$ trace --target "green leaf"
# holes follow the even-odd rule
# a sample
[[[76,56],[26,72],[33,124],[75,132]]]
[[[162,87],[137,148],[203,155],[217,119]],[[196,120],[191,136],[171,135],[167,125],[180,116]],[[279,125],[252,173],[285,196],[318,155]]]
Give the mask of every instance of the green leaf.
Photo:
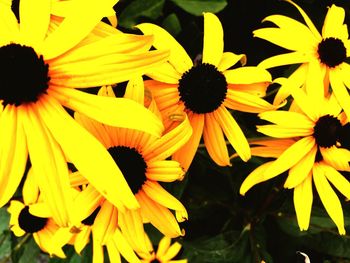
[[[6,210],[8,208],[4,207],[0,209],[0,260],[1,260],[10,255],[11,251],[11,233],[9,230],[9,215]]]
[[[181,31],[182,30],[180,22],[176,14],[174,13],[172,13],[163,20],[162,27],[170,33],[174,37],[178,35]]]
[[[161,15],[165,0],[135,0],[128,5],[123,11],[118,18],[118,25],[119,25],[125,28],[131,28],[140,22],[143,17],[148,19],[155,20]]]
[[[170,0],[172,1],[178,6],[187,12],[193,15],[197,16],[201,16],[203,12],[209,12],[216,13],[220,11],[224,8],[225,8],[227,4],[227,0]]]
[[[25,263],[32,262],[36,262],[37,259],[40,253],[40,249],[33,238],[29,238],[31,239],[27,242],[25,244],[23,247],[23,252],[20,257],[18,261],[18,263]]]

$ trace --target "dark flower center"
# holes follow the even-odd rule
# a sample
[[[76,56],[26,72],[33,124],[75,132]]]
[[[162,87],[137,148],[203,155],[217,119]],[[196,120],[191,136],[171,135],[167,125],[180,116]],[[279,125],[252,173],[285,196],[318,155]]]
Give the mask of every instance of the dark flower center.
[[[346,49],[343,42],[340,39],[331,37],[329,38],[324,39],[319,43],[318,48],[318,52],[320,61],[324,64],[331,68],[336,66],[342,63],[346,58]]]
[[[117,147],[112,147],[107,150],[111,155],[118,166],[132,191],[135,195],[139,191],[144,183],[147,179],[145,173],[146,173],[147,165],[143,157],[135,148],[131,148],[123,146],[115,146]]]
[[[97,207],[91,215],[86,218],[82,221],[81,221],[84,225],[91,226],[92,226],[99,211],[100,211],[100,207]]]
[[[28,233],[33,233],[37,232],[41,230],[46,226],[48,219],[49,218],[43,218],[32,215],[29,211],[29,207],[25,206],[21,211],[18,218],[18,222],[21,229]]]
[[[342,148],[346,148],[346,149],[350,150],[350,123],[347,123],[347,124],[343,126],[340,135],[340,143],[342,147]]]
[[[325,115],[325,116],[320,117],[317,121],[314,127],[314,133],[313,135],[315,139],[318,146],[327,148],[337,144],[340,138],[342,127],[341,123],[338,119],[334,117],[329,115]]]
[[[18,106],[23,103],[36,102],[41,94],[45,93],[48,87],[49,76],[48,75],[48,64],[45,64],[42,54],[39,58],[33,48],[17,44],[10,44],[5,46],[0,47],[0,69],[1,67],[0,76],[1,81],[0,90],[0,100],[3,100],[3,105],[12,104]]]
[[[151,262],[150,260],[150,263],[160,263],[160,261],[159,260],[155,258],[155,260],[154,258]]]
[[[193,66],[191,69],[184,73],[179,81],[179,88],[180,98],[184,103],[187,109],[191,110],[192,112],[201,114],[205,113],[209,113],[215,111],[223,102],[226,96],[227,90],[227,84],[225,76],[220,72],[218,70],[214,65],[204,63]]]

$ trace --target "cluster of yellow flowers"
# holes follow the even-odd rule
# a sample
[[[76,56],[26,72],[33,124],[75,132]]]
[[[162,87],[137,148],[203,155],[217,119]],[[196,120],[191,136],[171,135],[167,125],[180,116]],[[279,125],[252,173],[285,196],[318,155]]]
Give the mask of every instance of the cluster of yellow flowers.
[[[201,62],[194,63],[179,43],[167,32],[157,25],[146,23],[136,26],[144,35],[127,34],[116,29],[117,20],[112,9],[117,0],[35,0],[21,0],[16,14],[11,0],[2,0],[0,4],[0,159],[0,206],[6,206],[23,180],[22,201],[11,200],[9,207],[11,229],[18,237],[30,232],[42,250],[52,255],[64,258],[63,246],[72,244],[79,255],[92,236],[93,263],[103,262],[105,246],[111,262],[120,262],[122,255],[127,262],[187,262],[187,260],[171,260],[182,249],[178,242],[171,245],[171,239],[185,234],[178,223],[188,219],[186,207],[159,184],[183,179],[202,139],[211,158],[219,167],[231,164],[226,139],[243,161],[248,161],[252,155],[277,159],[265,163],[252,172],[242,184],[240,191],[243,195],[255,185],[289,170],[285,188],[294,188],[294,203],[300,230],[308,229],[313,198],[312,181],[328,213],[337,226],[341,235],[345,233],[341,204],[329,182],[350,200],[350,182],[338,171],[349,171],[350,154],[347,136],[350,99],[346,88],[350,83],[350,68],[345,60],[350,54],[347,26],[343,24],[345,11],[334,5],[329,8],[321,35],[307,16],[297,5],[291,2],[302,14],[306,25],[282,15],[273,15],[265,18],[278,26],[258,29],[254,35],[293,51],[266,59],[257,66],[245,66],[246,55],[224,52],[223,31],[220,21],[214,14],[204,12],[204,42]],[[258,126],[258,131],[270,137],[249,142],[229,110],[255,113],[274,124]],[[272,104],[263,99],[272,80],[267,68],[296,63],[302,64],[289,78],[279,78],[273,81],[281,86]],[[164,235],[156,254],[144,229],[144,223],[150,223]],[[113,85],[128,81],[123,98],[115,96]],[[95,96],[86,88],[101,87]],[[286,99],[291,95],[294,101],[286,107]],[[103,17],[109,17],[110,24],[101,21]]]

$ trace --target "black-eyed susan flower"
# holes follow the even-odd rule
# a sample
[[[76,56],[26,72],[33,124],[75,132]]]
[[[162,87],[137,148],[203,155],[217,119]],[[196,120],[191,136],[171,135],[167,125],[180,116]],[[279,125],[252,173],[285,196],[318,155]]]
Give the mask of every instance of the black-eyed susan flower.
[[[23,187],[23,202],[15,200],[11,201],[8,210],[10,214],[10,222],[9,222],[11,231],[18,237],[20,237],[26,234],[32,234],[35,241],[41,250],[51,255],[54,255],[65,259],[65,255],[61,247],[52,246],[52,240],[55,233],[59,230],[59,226],[55,222],[52,217],[48,208],[40,197],[39,190],[34,178],[32,169],[30,170]]]
[[[125,235],[129,235],[137,243],[139,239],[142,246],[144,236],[143,229],[139,230],[143,222],[149,222],[165,235],[172,237],[176,237],[183,234],[177,222],[182,221],[188,218],[186,208],[173,196],[162,187],[158,182],[170,182],[184,178],[184,172],[179,163],[172,160],[165,160],[188,140],[191,135],[192,130],[189,122],[185,114],[180,124],[174,129],[158,138],[143,132],[130,129],[118,128],[104,125],[79,113],[75,113],[75,119],[90,132],[98,138],[106,148],[120,169],[132,192],[135,196],[140,206],[138,210],[127,210],[119,214],[119,225]],[[129,82],[124,97],[136,100],[143,105],[145,100],[149,109],[156,113],[157,111],[154,100],[151,100],[149,106],[147,96],[144,97],[144,90],[142,77]],[[95,190],[93,186],[89,185],[86,189],[81,192],[80,196],[76,201],[76,207],[91,207],[90,213],[100,201],[101,195]],[[99,93],[101,95],[114,96],[112,87],[102,87]],[[111,185],[115,188],[115,192],[119,190],[119,185]],[[176,219],[173,213],[169,209],[175,210]]]
[[[333,5],[329,8],[324,21],[322,32],[320,33],[305,12],[297,5],[291,1],[286,0],[298,9],[305,21],[306,25],[302,23],[283,15],[270,15],[263,20],[274,23],[277,27],[272,27],[262,28],[254,31],[254,36],[261,38],[287,49],[292,52],[271,57],[264,60],[258,65],[266,68],[270,68],[283,65],[297,64],[301,64],[290,76],[285,84],[281,88],[275,98],[275,103],[278,103],[290,95],[290,89],[302,86],[305,82],[305,87],[308,93],[315,94],[321,96],[328,93],[328,85],[325,86],[326,90],[323,90],[318,83],[323,82],[330,83],[334,94],[347,115],[350,116],[350,99],[346,87],[350,87],[350,65],[345,61],[350,55],[350,44],[347,26],[344,22],[345,12],[343,8]]]
[[[329,97],[316,99],[306,93],[301,89],[297,89],[293,94],[295,101],[293,108],[288,111],[272,111],[261,113],[259,117],[274,124],[258,126],[258,131],[276,139],[264,140],[253,142],[252,155],[277,158],[275,160],[267,162],[255,169],[243,182],[239,191],[243,196],[251,187],[288,171],[288,176],[283,187],[294,190],[294,202],[298,223],[301,230],[308,230],[313,199],[312,180],[317,192],[327,212],[336,225],[340,234],[345,234],[343,212],[340,202],[331,184],[348,199],[350,198],[350,182],[338,171],[349,171],[350,151],[341,147],[342,130],[348,122],[344,113],[333,95]]]
[[[239,55],[229,52],[223,52],[223,29],[219,20],[214,14],[204,13],[204,42],[202,62],[195,65],[182,47],[168,32],[153,24],[141,24],[137,26],[144,34],[153,34],[155,38],[154,47],[158,49],[169,48],[171,53],[168,62],[147,73],[153,80],[145,81],[145,86],[152,91],[159,109],[162,114],[166,129],[171,129],[174,125],[173,119],[176,113],[186,112],[193,128],[193,134],[189,141],[178,151],[173,155],[173,159],[179,161],[185,170],[189,168],[202,136],[208,152],[213,160],[219,165],[223,166],[230,165],[230,161],[224,135],[241,158],[246,162],[250,157],[250,151],[248,143],[241,129],[227,108],[248,112],[260,112],[274,109],[274,107],[259,97],[264,96],[267,87],[271,80],[271,76],[266,70],[255,67],[241,67],[234,69],[228,69],[241,60],[243,65],[246,59],[244,55]]]
[[[140,254],[141,262],[144,263],[188,263],[187,259],[172,259],[178,255],[182,247],[182,246],[179,242],[175,242],[171,245],[171,239],[168,237],[164,236],[160,241],[156,252],[153,252],[149,254]]]
[[[69,182],[65,158],[68,158],[105,197],[122,210],[124,206],[135,209],[138,204],[115,163],[103,146],[90,134],[74,121],[65,110],[64,106],[110,125],[140,129],[158,136],[162,131],[162,124],[155,116],[140,105],[130,100],[96,96],[74,89],[91,87],[123,81],[163,61],[167,56],[167,52],[148,52],[149,41],[144,41],[139,45],[132,43],[118,31],[111,35],[112,27],[108,29],[108,37],[100,37],[96,34],[102,31],[101,19],[104,15],[106,9],[113,7],[114,1],[72,1],[71,11],[59,24],[51,14],[51,0],[33,1],[21,0],[19,7],[19,21],[9,7],[0,9],[0,65],[1,69],[0,100],[0,182],[0,206],[4,205],[12,196],[21,180],[29,153],[30,158],[40,190],[52,211],[52,216],[59,225],[66,225],[69,220],[72,202],[69,190]],[[129,49],[136,50],[131,55],[124,52]],[[104,181],[97,176],[104,173]],[[111,185],[118,185],[118,192]],[[93,35],[88,34],[95,30]]]

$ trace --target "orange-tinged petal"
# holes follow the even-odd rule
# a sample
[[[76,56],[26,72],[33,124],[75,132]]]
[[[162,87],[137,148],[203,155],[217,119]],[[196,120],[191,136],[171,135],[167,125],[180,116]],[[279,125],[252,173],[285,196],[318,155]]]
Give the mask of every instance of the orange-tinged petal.
[[[182,180],[184,176],[185,173],[178,162],[177,161],[169,160],[158,160],[160,161],[156,161],[148,162],[147,165],[146,177],[151,180],[165,182],[172,182],[176,180]]]

